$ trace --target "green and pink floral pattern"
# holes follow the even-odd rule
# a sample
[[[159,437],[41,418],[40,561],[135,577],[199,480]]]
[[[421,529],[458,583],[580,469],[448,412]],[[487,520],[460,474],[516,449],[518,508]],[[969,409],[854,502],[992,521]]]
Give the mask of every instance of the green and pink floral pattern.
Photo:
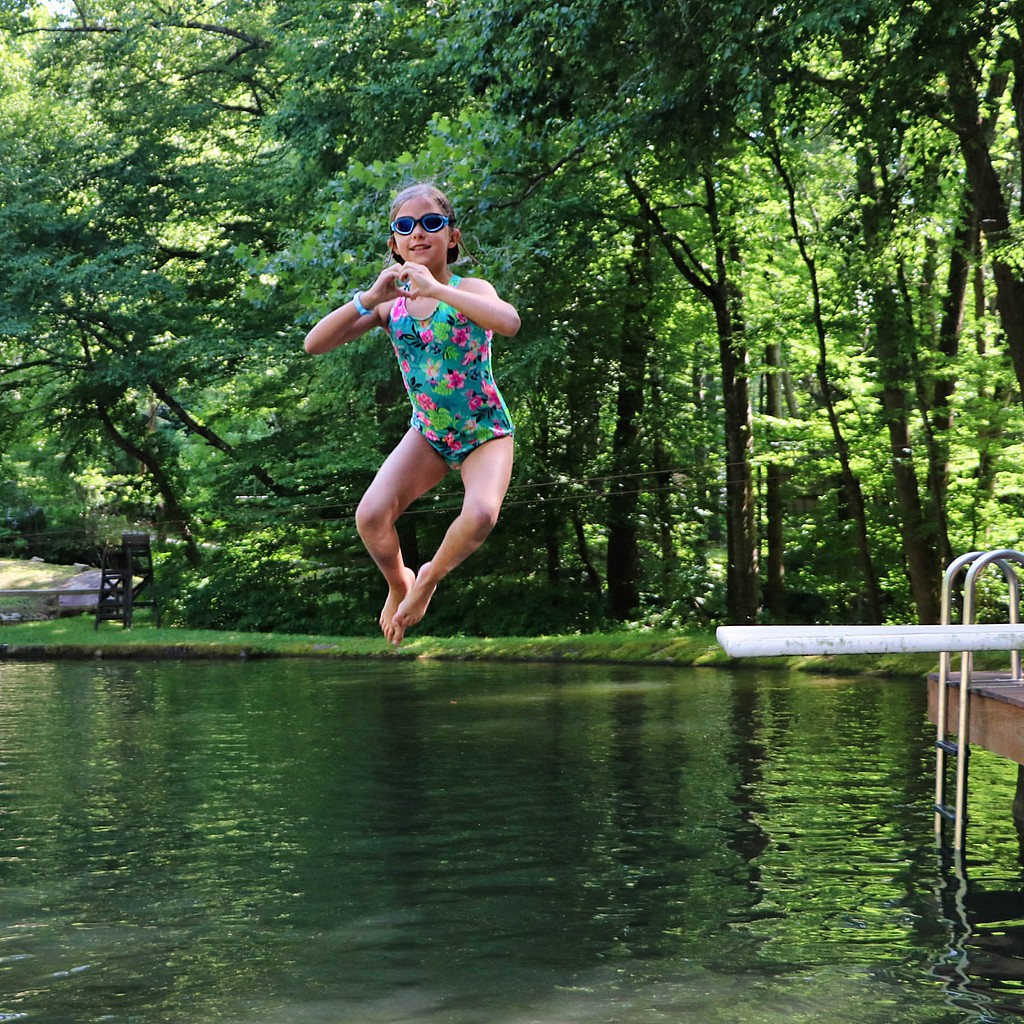
[[[404,296],[393,304],[390,316],[390,336],[413,409],[411,426],[422,434],[448,463],[458,465],[475,448],[489,440],[514,434],[514,428],[504,402],[494,380],[491,365],[492,332],[481,328],[452,306],[441,302],[428,321],[419,321],[408,313]],[[461,278],[453,275],[449,283],[456,288]]]

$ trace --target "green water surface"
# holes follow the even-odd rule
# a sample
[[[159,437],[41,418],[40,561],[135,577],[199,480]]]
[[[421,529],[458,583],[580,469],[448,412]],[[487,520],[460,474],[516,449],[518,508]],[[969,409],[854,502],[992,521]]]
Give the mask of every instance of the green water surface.
[[[1019,842],[1010,817],[1017,767],[980,752],[971,761],[971,830],[966,873],[948,871],[933,842],[934,738],[925,718],[924,684],[869,679],[815,679],[771,672],[297,660],[202,663],[3,664],[0,668],[0,1021],[324,1024],[422,1022],[451,1024],[919,1022],[1010,1021],[1024,1017],[1024,895]]]

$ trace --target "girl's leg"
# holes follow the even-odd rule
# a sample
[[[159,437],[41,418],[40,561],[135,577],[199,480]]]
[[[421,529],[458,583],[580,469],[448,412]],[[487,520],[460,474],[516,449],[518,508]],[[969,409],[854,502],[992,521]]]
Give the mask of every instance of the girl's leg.
[[[490,533],[497,521],[511,478],[514,446],[512,436],[490,440],[473,451],[461,465],[464,490],[464,500],[460,513],[450,526],[432,560],[421,567],[410,590],[399,606],[394,616],[394,643],[400,642],[406,630],[422,619],[439,581],[477,549]]]
[[[404,564],[395,523],[412,502],[438,484],[448,471],[447,465],[421,434],[410,428],[382,465],[360,502],[356,512],[356,525],[363,543],[388,584],[389,592],[379,619],[384,637],[394,644],[399,641],[404,630],[395,635],[394,615],[415,582],[415,573]]]

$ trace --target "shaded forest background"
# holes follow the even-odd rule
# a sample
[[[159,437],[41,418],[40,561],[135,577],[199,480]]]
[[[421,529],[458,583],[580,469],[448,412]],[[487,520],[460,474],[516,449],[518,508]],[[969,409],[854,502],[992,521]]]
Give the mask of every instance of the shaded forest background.
[[[1024,232],[1024,54],[1021,4],[871,0],[794,4],[731,0],[529,0],[118,2],[4,0],[0,23],[0,555],[90,561],[125,528],[152,530],[171,618],[191,626],[362,633],[374,630],[383,587],[353,529],[355,503],[409,418],[391,347],[380,332],[319,360],[301,353],[307,325],[372,281],[384,261],[389,197],[407,181],[430,178],[451,194],[473,259],[461,272],[485,274],[522,312],[523,331],[495,344],[497,374],[517,420],[517,466],[503,517],[487,545],[449,581],[430,610],[430,632],[521,634],[719,621],[937,621],[941,570],[956,553],[1018,545],[1024,508]],[[402,520],[409,562],[430,555],[460,499],[453,479]]]

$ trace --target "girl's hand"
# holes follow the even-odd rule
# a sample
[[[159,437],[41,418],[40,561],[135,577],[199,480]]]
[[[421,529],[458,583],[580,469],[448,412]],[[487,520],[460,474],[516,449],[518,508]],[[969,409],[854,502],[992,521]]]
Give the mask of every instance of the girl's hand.
[[[407,262],[398,268],[398,282],[399,294],[403,294],[409,299],[424,297],[429,298],[434,296],[439,283],[434,277],[428,268],[423,265]]]
[[[404,268],[393,264],[381,271],[373,285],[363,293],[362,298],[364,305],[372,308],[384,302],[395,300],[405,292],[398,277]]]

